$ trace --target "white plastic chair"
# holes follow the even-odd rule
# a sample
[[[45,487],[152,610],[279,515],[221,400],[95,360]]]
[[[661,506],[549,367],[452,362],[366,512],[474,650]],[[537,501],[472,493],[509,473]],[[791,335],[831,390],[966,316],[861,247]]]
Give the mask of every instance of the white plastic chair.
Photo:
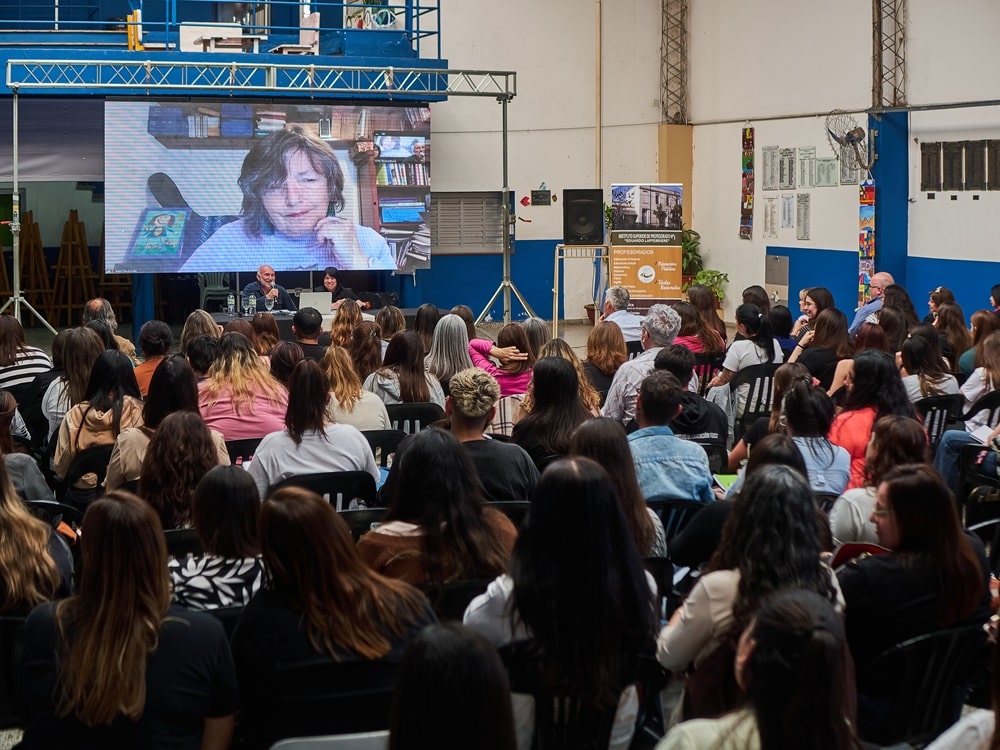
[[[317,737],[291,738],[279,741],[271,746],[271,750],[386,750],[388,746],[389,734],[388,730],[379,731]]]

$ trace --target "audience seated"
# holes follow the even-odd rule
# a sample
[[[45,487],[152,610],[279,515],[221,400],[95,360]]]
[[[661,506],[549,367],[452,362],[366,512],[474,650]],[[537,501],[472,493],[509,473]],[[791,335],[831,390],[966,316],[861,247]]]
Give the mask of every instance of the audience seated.
[[[619,327],[626,342],[640,342],[642,334],[641,328],[643,320],[642,316],[629,312],[628,307],[630,300],[630,295],[627,289],[621,286],[612,286],[607,289],[604,303],[600,317],[600,321],[613,323]]]
[[[172,333],[166,323],[158,320],[152,320],[144,323],[140,330],[139,343],[143,359],[142,363],[135,367],[135,374],[138,385],[143,398],[147,395],[151,379],[155,370],[170,352],[172,344]]]
[[[625,426],[636,416],[636,401],[640,386],[644,379],[654,369],[654,361],[661,348],[672,344],[680,326],[680,317],[667,305],[652,305],[648,311],[642,326],[641,342],[644,350],[642,354],[622,364],[615,375],[602,410],[602,415],[618,420]]]
[[[943,337],[947,343],[947,356],[950,372],[955,373],[959,372],[959,360],[962,354],[972,347],[972,337],[966,326],[964,312],[959,305],[952,302],[939,305],[934,321],[934,326],[938,332],[939,336]]]
[[[847,329],[847,319],[844,313],[835,308],[829,308],[816,315],[814,328],[803,335],[787,359],[787,362],[800,362],[807,367],[811,375],[819,380],[820,386],[826,390],[831,387],[837,366],[841,360],[851,358],[853,351]]]
[[[255,314],[251,320],[251,326],[255,333],[254,342],[256,351],[263,357],[268,358],[272,350],[280,341],[280,334],[275,317],[271,312],[262,311]]]
[[[488,502],[528,501],[538,480],[539,473],[533,461],[521,446],[489,438],[484,433],[494,416],[499,395],[499,385],[493,377],[481,369],[472,367],[455,374],[452,378],[452,389],[445,406],[451,432],[460,442],[471,460],[479,479],[484,499]],[[379,493],[383,504],[390,502],[399,479],[400,460],[413,438],[408,435],[398,445],[392,467]]]
[[[307,359],[297,364],[289,381],[289,396],[284,429],[267,434],[258,445],[248,471],[256,482],[260,496],[266,496],[270,488],[282,480],[300,474],[346,471],[366,471],[378,482],[380,475],[368,443],[358,430],[351,425],[331,423],[326,419],[326,407],[330,392],[330,383],[325,373],[318,363]]]
[[[81,324],[85,327],[94,322],[103,324],[106,328],[110,337],[115,341],[115,348],[125,353],[130,359],[134,366],[138,364],[135,347],[132,341],[115,333],[118,323],[111,304],[104,298],[95,298],[90,300],[85,304],[82,316]]]
[[[413,331],[417,334],[421,342],[423,356],[429,354],[432,343],[433,333],[441,317],[441,312],[435,305],[428,303],[424,303],[418,307],[415,315]]]
[[[537,317],[529,317],[521,321],[521,325],[524,329],[528,345],[528,351],[532,359],[536,361],[543,356],[541,353],[543,346],[552,339],[551,330],[547,322]],[[472,330],[473,335],[469,337],[470,342],[474,337],[474,326]]]
[[[862,326],[867,321],[869,316],[878,314],[881,310],[884,303],[884,290],[890,285],[894,284],[894,279],[890,273],[881,270],[871,275],[868,286],[869,290],[869,301],[857,308],[854,318],[849,327],[848,333],[852,338],[856,337]]]
[[[164,419],[176,411],[189,411],[198,414],[198,391],[194,372],[182,355],[174,355],[165,359],[155,371],[150,384],[148,396],[143,404],[142,421],[139,425],[125,429],[118,435],[111,455],[104,487],[109,491],[139,480],[143,463],[151,438]],[[211,435],[215,447],[218,465],[227,465],[230,461],[223,436],[213,429]]]
[[[398,332],[406,330],[406,321],[400,309],[394,306],[390,305],[380,309],[376,314],[375,322],[378,324],[381,330],[382,346],[382,353],[383,359],[390,339]]]
[[[728,333],[725,323],[718,314],[719,303],[713,291],[704,285],[693,284],[687,288],[687,300],[697,309],[710,327],[716,330],[725,343],[728,339]]]
[[[795,347],[795,339],[790,336],[793,324],[792,314],[788,307],[781,305],[773,305],[767,315],[772,327],[772,332],[781,349],[783,356],[783,361],[787,361]]]
[[[227,441],[262,437],[283,428],[288,396],[287,389],[272,377],[246,337],[236,333],[226,333],[220,338],[217,356],[209,371],[209,377],[199,386],[199,410],[208,427],[222,433]]]
[[[582,363],[584,373],[600,396],[601,407],[603,406],[617,370],[629,359],[624,339],[619,328],[611,323],[598,322],[588,336],[586,350],[586,357]]]
[[[155,509],[165,530],[191,527],[192,522],[192,499],[198,483],[210,469],[221,464],[229,464],[227,451],[225,463],[221,461],[216,441],[197,411],[175,411],[165,417],[153,433],[142,461],[137,493]]]
[[[673,375],[663,371],[655,371],[642,382],[636,405],[639,430],[628,436],[629,443],[640,488],[644,497],[663,496],[709,503],[715,499],[712,489],[713,481],[706,452],[699,446],[675,436],[669,424],[680,413],[682,395],[685,390]]]
[[[829,435],[830,442],[846,449],[851,457],[849,490],[864,486],[865,455],[875,421],[885,416],[896,415],[915,418],[915,411],[906,393],[894,361],[890,355],[870,348],[855,355],[853,371],[847,396],[843,403],[843,410],[834,418]]]
[[[419,336],[414,331],[403,331],[394,335],[387,348],[382,368],[372,373],[364,382],[363,388],[374,393],[386,404],[425,402],[433,402],[444,408],[444,396],[441,386],[436,377],[426,371],[424,365],[424,354]]]
[[[85,398],[85,393],[94,363],[105,349],[99,337],[93,330],[83,327],[64,330],[57,335],[56,340],[61,340],[61,354],[62,370],[46,389],[42,398],[41,410],[48,423],[45,443],[54,438],[67,412]],[[54,341],[53,350],[54,358],[56,349]]]
[[[42,350],[26,343],[22,326],[16,318],[10,315],[0,315],[0,388],[11,393],[19,403],[24,401],[30,387],[36,376],[52,369],[52,363],[48,355]]]
[[[322,360],[327,347],[318,343],[322,330],[322,316],[317,309],[309,307],[304,307],[296,311],[292,319],[291,330],[296,342],[302,350],[305,358],[318,362]]]
[[[577,391],[580,401],[592,416],[600,416],[601,397],[585,374],[582,364],[573,349],[564,339],[558,338],[547,341],[540,350],[540,358],[553,357],[564,359],[572,365],[576,371],[578,387]],[[528,391],[521,402],[521,418],[532,410],[534,404],[532,390],[530,386]]]
[[[851,651],[859,670],[884,650],[907,639],[949,626],[985,622],[990,616],[989,565],[977,536],[962,531],[953,496],[938,473],[927,465],[897,465],[881,478],[872,517],[880,544],[894,551],[890,554],[860,557],[837,570],[846,605],[846,628]],[[879,701],[897,689],[893,674],[884,674],[858,685],[859,725],[863,736],[868,736],[885,719]]]
[[[0,451],[7,474],[17,495],[24,500],[53,499],[53,494],[33,456],[27,453],[15,452],[13,438],[11,431],[11,424],[17,412],[17,404],[14,398],[9,392],[0,390]]]
[[[38,604],[71,595],[73,587],[73,561],[70,550],[58,532],[46,523],[32,515],[16,492],[5,463],[0,461],[0,536],[3,540],[0,550],[0,615],[26,615]]]
[[[738,307],[735,314],[737,332],[742,338],[735,339],[727,350],[722,371],[708,383],[708,387],[713,388],[727,384],[743,369],[762,364],[782,364],[783,355],[777,341],[773,336],[769,319],[761,313],[757,305],[743,304]],[[733,414],[737,419],[744,413],[750,384],[743,384],[737,391]]]
[[[722,353],[725,349],[725,342],[716,330],[705,321],[694,306],[687,302],[678,302],[671,307],[680,316],[681,324],[678,334],[673,343],[686,348],[694,354],[701,353]]]
[[[492,578],[505,570],[518,532],[507,517],[484,502],[474,467],[454,435],[437,428],[427,428],[412,436],[404,454],[395,458],[393,470],[398,466],[398,476],[383,523],[359,539],[358,548],[360,555],[374,571],[417,585],[439,584],[457,580]]]
[[[433,334],[430,351],[425,361],[427,371],[439,380],[445,397],[449,392],[449,380],[456,373],[473,366],[468,349],[469,342],[466,322],[456,315],[446,314],[438,322]]]
[[[972,314],[970,322],[970,332],[972,336],[972,346],[962,354],[959,360],[959,374],[966,376],[970,375],[977,366],[981,366],[982,360],[982,342],[991,334],[1000,330],[1000,318],[989,310],[978,310]]]
[[[678,437],[703,445],[726,445],[728,433],[728,421],[725,413],[719,406],[708,401],[695,392],[685,388],[681,395],[681,410],[670,422],[669,426]],[[654,370],[663,370],[673,375],[680,384],[689,383],[694,375],[695,358],[690,349],[676,344],[663,347],[654,360]]]
[[[333,422],[352,425],[360,430],[371,430],[392,429],[385,403],[375,394],[363,388],[362,383],[352,364],[351,358],[346,349],[336,346],[330,346],[324,356],[322,365],[329,379],[331,388],[331,396],[326,406],[326,417]],[[368,324],[359,324],[359,328]]]
[[[77,595],[56,605],[44,604],[33,611],[25,624],[22,675],[27,718],[22,748],[29,750],[62,747],[177,747],[224,750],[230,746],[237,703],[237,686],[230,649],[221,624],[212,617],[170,604],[170,589],[165,542],[155,512],[138,497],[118,490],[96,501],[87,509],[81,537],[83,566]]]
[[[337,313],[332,320],[329,335],[329,345],[348,347],[352,333],[356,325],[362,322],[363,316],[360,307],[356,300],[345,299],[337,309]]]
[[[815,502],[806,479],[782,466],[764,466],[752,474],[736,498],[720,544],[705,573],[658,637],[658,658],[667,669],[683,670],[693,663],[697,668],[688,680],[684,702],[684,718],[712,717],[735,707],[737,688],[732,679],[732,654],[738,635],[748,626],[764,597],[784,587],[799,587],[816,593],[842,610],[843,604],[834,574],[821,560]]]
[[[64,478],[75,457],[85,449],[106,445],[113,445],[122,430],[142,424],[142,403],[132,364],[126,355],[116,350],[105,350],[94,363],[83,400],[68,411],[60,427],[54,455],[54,469],[57,476]],[[98,478],[94,473],[83,475],[67,492],[67,500],[84,507],[95,497]]]
[[[539,646],[544,669],[556,681],[579,692],[593,708],[617,708],[609,748],[626,749],[632,738],[637,710],[633,657],[651,651],[656,622],[652,603],[656,586],[644,571],[613,485],[599,465],[585,458],[573,457],[554,462],[541,477],[509,570],[491,583],[486,592],[469,603],[463,621],[498,647],[530,639]],[[533,732],[533,703],[529,696],[514,695],[513,704],[519,750],[529,750]]]
[[[675,726],[658,746],[656,750],[678,750],[690,748],[717,748],[721,750],[740,750],[744,748],[829,748],[833,750],[851,750],[860,746],[851,718],[855,711],[851,678],[852,672],[841,615],[826,597],[805,589],[790,587],[778,591],[764,599],[740,635],[735,658],[735,681],[746,697],[746,703],[738,710],[720,717],[687,721]]]
[[[174,601],[187,609],[202,610],[246,606],[252,597],[263,586],[264,570],[257,536],[260,501],[256,485],[246,470],[238,466],[219,466],[210,470],[198,484],[193,499],[192,520],[203,549],[201,554],[190,554],[180,560],[172,557],[168,560]]]
[[[287,388],[289,378],[296,365],[305,358],[302,348],[298,343],[289,341],[281,341],[272,349],[268,364],[269,372],[273,378]]]
[[[279,738],[296,735],[295,726],[288,726],[281,709],[276,706],[276,678],[282,665],[311,665],[327,669],[333,682],[341,664],[381,660],[396,664],[423,627],[436,619],[424,595],[402,581],[384,577],[372,571],[359,556],[348,527],[331,505],[314,493],[290,486],[274,493],[262,506],[259,523],[259,537],[269,584],[253,597],[240,619],[233,635],[232,648],[240,683],[241,733],[246,748],[268,748]]]
[[[568,454],[572,433],[581,424],[592,416],[580,399],[578,373],[571,363],[560,357],[545,357],[535,364],[528,394],[532,404],[532,410],[514,425],[511,435],[511,442],[521,446],[529,455],[540,472],[555,459]]]
[[[347,350],[360,383],[364,381],[370,375],[381,367],[383,358],[380,335],[381,331],[377,323],[363,321],[354,327]]]
[[[902,343],[900,351],[901,368],[900,373],[908,396],[913,403],[925,398],[943,395],[952,395],[960,393],[957,379],[944,369],[944,364],[929,342],[921,336],[912,336]]]
[[[819,314],[827,309],[835,309],[834,297],[828,288],[821,287],[814,287],[807,290],[804,297],[802,308],[804,315],[796,321],[791,334],[800,344],[805,334],[814,329]]]
[[[643,557],[665,557],[667,553],[665,534],[662,522],[656,512],[647,506],[638,483],[627,436],[621,424],[609,418],[601,417],[583,422],[573,433],[570,449],[572,455],[591,459],[603,467],[608,474],[621,502],[624,515],[637,549]]]
[[[222,328],[206,310],[196,309],[189,314],[182,329],[179,342],[179,349],[181,354],[187,355],[190,344],[201,335],[207,335],[217,340],[222,335]]]
[[[469,342],[469,355],[474,365],[483,369],[494,377],[500,385],[502,397],[522,394],[527,392],[535,359],[531,352],[524,328],[517,323],[509,323],[500,329],[495,343],[484,339],[474,339]],[[495,366],[488,357],[494,357],[501,365]]]
[[[185,355],[195,374],[196,379],[199,384],[208,377],[208,373],[217,356],[219,341],[218,337],[206,335],[201,335],[194,338],[187,346]]]
[[[460,304],[455,306],[448,312],[458,316],[465,322],[469,341],[476,338],[476,328],[475,317],[472,309],[465,305]],[[529,337],[529,344],[532,339],[532,330],[536,331],[540,330],[535,326],[529,327],[528,322],[536,319],[530,318],[524,322],[526,333]],[[546,338],[550,337],[547,324],[545,324],[547,334]]]
[[[516,746],[508,675],[494,647],[480,635],[458,623],[426,626],[407,649],[398,675],[391,714],[390,743],[393,750],[424,750],[429,747],[442,748],[476,747],[480,750],[515,750]]]
[[[872,514],[875,505],[876,489],[881,480],[893,467],[904,464],[929,463],[927,434],[922,425],[916,419],[895,415],[880,418],[875,424],[865,455],[864,486],[848,490],[837,499],[830,511],[831,528],[835,543],[856,542],[879,543]]]

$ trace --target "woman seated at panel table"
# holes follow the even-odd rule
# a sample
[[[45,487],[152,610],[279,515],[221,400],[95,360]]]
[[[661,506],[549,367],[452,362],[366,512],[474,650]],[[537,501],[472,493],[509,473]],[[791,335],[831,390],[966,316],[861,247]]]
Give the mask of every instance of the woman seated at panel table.
[[[344,208],[344,174],[336,156],[327,143],[300,126],[291,126],[259,140],[244,159],[238,183],[243,194],[240,219],[222,226],[194,251],[181,269],[183,273],[255,266],[260,258],[280,258],[282,269],[311,270],[334,266],[340,269],[396,269],[395,260],[384,237],[374,230],[337,216]]]

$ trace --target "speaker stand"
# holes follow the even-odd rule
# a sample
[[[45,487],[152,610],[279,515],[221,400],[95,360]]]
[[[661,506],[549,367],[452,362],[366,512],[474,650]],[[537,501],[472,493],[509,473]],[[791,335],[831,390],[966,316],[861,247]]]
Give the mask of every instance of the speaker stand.
[[[511,294],[512,292],[530,317],[537,317],[524,297],[511,280],[511,244],[515,219],[511,210],[511,197],[508,181],[508,122],[507,109],[509,98],[505,96],[497,98],[502,107],[502,163],[503,175],[502,204],[504,232],[503,237],[503,261],[501,282],[475,321],[476,326],[482,323],[489,314],[492,307],[502,292],[503,296],[504,320],[505,325],[511,322]]]

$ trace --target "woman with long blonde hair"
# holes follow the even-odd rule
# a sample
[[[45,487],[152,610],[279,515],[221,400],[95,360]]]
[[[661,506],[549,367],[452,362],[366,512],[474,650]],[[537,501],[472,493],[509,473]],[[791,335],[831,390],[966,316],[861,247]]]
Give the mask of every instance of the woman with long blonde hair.
[[[321,363],[329,379],[331,387],[331,396],[326,408],[327,418],[337,423],[350,424],[361,430],[392,429],[385,404],[377,395],[362,388],[362,382],[354,368],[351,358],[346,349],[338,346],[329,346]]]
[[[226,440],[257,438],[283,429],[288,397],[287,390],[272,377],[265,364],[246,337],[237,333],[225,333],[220,340],[217,355],[199,392],[199,409],[207,426],[223,434]]]
[[[547,357],[558,357],[571,363],[576,371],[578,380],[578,393],[580,400],[593,416],[600,416],[601,397],[588,378],[579,359],[573,350],[565,340],[557,338],[550,340],[543,345],[540,351],[539,359]],[[521,408],[525,414],[530,412],[533,406],[533,394],[530,388],[521,404]]]
[[[217,339],[221,336],[222,330],[210,313],[202,309],[196,309],[189,314],[182,329],[179,346],[180,353],[186,354],[188,346],[194,339],[201,335],[207,335]]]
[[[5,462],[0,461],[0,538],[4,539],[0,547],[0,614],[25,614],[41,603],[69,595],[72,591],[73,561],[68,546],[50,526],[32,515],[15,491]],[[13,399],[8,392],[2,392],[4,396]]]
[[[27,721],[21,748],[86,747],[177,747],[221,750],[230,747],[237,699],[235,674],[227,640],[220,622],[213,617],[171,606],[165,540],[155,513],[149,505],[131,493],[115,491],[91,503],[84,518],[81,538],[83,565],[77,596],[34,609],[25,626],[22,672]]]
[[[354,327],[363,321],[361,309],[356,300],[345,299],[339,307],[330,327],[330,346],[338,346],[349,347]]]

